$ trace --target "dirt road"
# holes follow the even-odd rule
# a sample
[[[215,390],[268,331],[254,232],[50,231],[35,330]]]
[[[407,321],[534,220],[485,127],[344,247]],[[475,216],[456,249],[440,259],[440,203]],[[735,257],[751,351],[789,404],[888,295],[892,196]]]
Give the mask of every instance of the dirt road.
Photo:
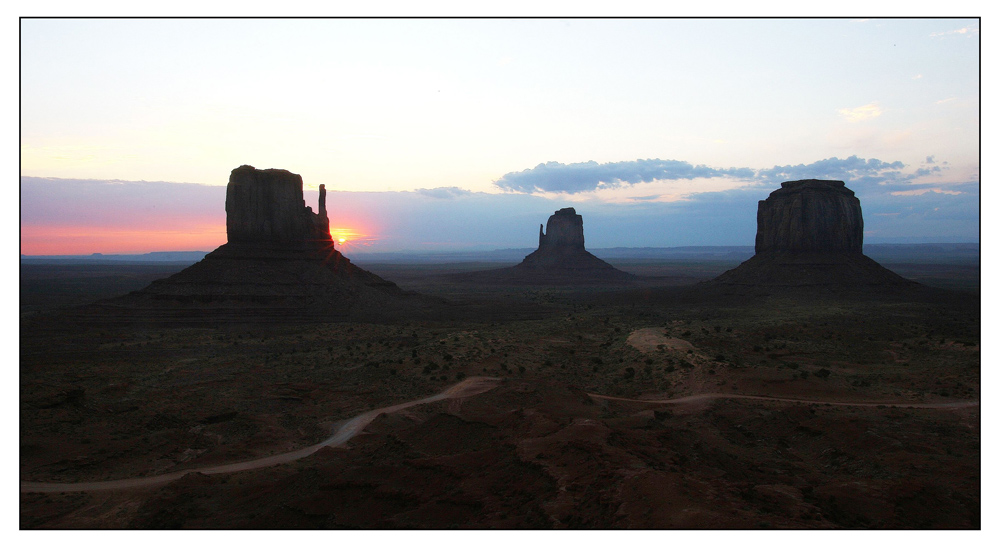
[[[368,411],[349,420],[336,430],[332,436],[317,444],[294,451],[253,460],[216,466],[188,469],[157,476],[107,481],[72,483],[58,483],[20,482],[20,492],[72,492],[106,490],[158,486],[180,478],[189,473],[199,473],[207,475],[236,472],[272,466],[290,462],[312,455],[322,448],[342,445],[359,433],[380,414],[394,412],[413,406],[449,399],[468,397],[488,391],[499,385],[501,379],[486,377],[471,377],[435,395],[426,398]]]
[[[743,399],[810,404],[818,404],[836,406],[874,407],[941,409],[963,408],[979,406],[979,401],[960,401],[941,403],[880,402],[840,402],[817,400],[772,397],[717,393],[706,393],[670,399],[637,399],[616,397],[596,394],[587,394],[591,397],[596,399],[655,404],[679,404],[692,403],[716,399]]]

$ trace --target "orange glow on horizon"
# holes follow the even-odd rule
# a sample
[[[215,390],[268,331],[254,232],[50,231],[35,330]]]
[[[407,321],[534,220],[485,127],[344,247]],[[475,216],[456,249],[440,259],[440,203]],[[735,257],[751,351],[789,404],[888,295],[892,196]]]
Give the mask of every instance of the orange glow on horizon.
[[[22,225],[20,232],[20,254],[28,256],[47,255],[89,255],[94,253],[111,254],[139,254],[151,252],[186,251],[211,251],[227,242],[226,227],[214,221],[194,224],[178,222],[178,229],[161,229],[126,226],[55,225]],[[338,246],[346,249],[367,247],[380,238],[352,228],[336,227],[330,230],[332,238]]]
[[[211,251],[227,242],[226,227],[213,224],[188,226],[180,230],[153,230],[112,228],[89,226],[48,225],[42,226],[22,225],[20,236],[20,255],[87,255],[95,253],[112,254],[137,254],[162,251]]]

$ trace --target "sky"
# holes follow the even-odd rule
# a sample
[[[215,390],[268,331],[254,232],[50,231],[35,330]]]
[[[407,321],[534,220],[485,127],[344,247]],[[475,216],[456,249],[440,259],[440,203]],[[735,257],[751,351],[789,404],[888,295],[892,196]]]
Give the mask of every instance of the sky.
[[[22,255],[209,250],[225,242],[225,185],[231,170],[241,165],[286,169],[303,176],[307,203],[315,208],[317,187],[326,184],[332,227],[346,252],[518,248],[537,245],[537,226],[557,209],[571,205],[583,216],[588,247],[663,247],[687,245],[753,245],[757,203],[786,180],[821,178],[843,179],[862,201],[866,242],[980,241],[980,40],[978,19],[646,19],[21,19],[20,26],[20,244]]]

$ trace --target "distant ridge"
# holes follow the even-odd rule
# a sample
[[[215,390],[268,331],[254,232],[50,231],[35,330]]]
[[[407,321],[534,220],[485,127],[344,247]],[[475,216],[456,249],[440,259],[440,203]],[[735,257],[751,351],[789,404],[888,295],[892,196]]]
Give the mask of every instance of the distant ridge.
[[[503,249],[445,251],[378,251],[372,252],[354,251],[352,261],[358,263],[406,263],[519,262],[535,249],[529,248],[505,248]],[[956,261],[979,263],[980,244],[973,242],[955,243],[863,243],[864,254],[881,263],[902,262]],[[588,251],[602,260],[631,259],[671,259],[728,258],[744,260],[753,256],[755,248],[751,245],[738,246],[621,247],[593,248]],[[20,255],[21,263],[73,263],[77,264],[114,262],[153,263],[167,262],[192,264],[208,255],[207,251],[164,251],[139,254],[46,255]]]

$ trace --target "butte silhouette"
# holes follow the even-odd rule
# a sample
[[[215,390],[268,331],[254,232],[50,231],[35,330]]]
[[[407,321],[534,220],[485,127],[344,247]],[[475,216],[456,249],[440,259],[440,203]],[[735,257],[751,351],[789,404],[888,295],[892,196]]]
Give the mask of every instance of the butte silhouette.
[[[584,246],[583,219],[573,208],[564,208],[555,212],[547,221],[544,232],[540,224],[538,249],[525,257],[521,263],[512,267],[450,276],[454,279],[466,281],[545,285],[558,285],[624,283],[636,279],[633,275],[619,270],[587,251]]]
[[[378,320],[420,316],[432,299],[404,291],[394,284],[354,265],[335,248],[329,230],[325,185],[320,185],[318,214],[304,204],[302,176],[284,170],[274,169],[259,170],[247,164],[231,171],[226,195],[227,243],[205,256],[203,260],[167,278],[156,281],[146,288],[103,303],[102,307],[129,317],[213,321],[221,319],[294,321],[303,320]]]
[[[863,235],[863,221],[860,201],[843,181],[807,179],[785,182],[758,204],[755,256],[709,282],[714,285],[777,288],[816,287],[839,291],[881,291],[920,286],[888,270],[862,253]]]

